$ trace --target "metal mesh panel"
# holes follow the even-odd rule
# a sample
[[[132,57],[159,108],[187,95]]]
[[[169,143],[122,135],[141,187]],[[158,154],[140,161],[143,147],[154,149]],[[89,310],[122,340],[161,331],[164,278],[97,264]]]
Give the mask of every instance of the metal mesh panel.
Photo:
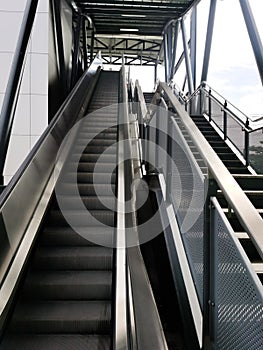
[[[171,199],[176,211],[179,225],[188,259],[192,274],[198,294],[200,304],[203,305],[203,258],[204,254],[203,247],[204,200],[205,196],[205,190],[204,177],[190,151],[189,146],[185,143],[184,138],[178,126],[174,125],[173,130],[172,155],[173,159],[171,173]]]
[[[253,350],[258,350],[263,349],[263,315],[262,292],[260,292],[261,285],[254,272],[249,267],[249,262],[247,263],[241,252],[242,248],[238,241],[233,238],[224,221],[224,214],[215,209],[215,230],[217,237],[217,246],[218,262],[215,273],[217,286],[215,299],[217,306],[217,330],[216,341],[217,349],[222,350]]]

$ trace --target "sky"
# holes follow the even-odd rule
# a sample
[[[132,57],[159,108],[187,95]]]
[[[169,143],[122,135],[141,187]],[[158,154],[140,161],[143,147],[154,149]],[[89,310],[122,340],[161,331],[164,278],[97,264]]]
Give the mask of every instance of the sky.
[[[207,83],[245,113],[249,115],[263,115],[263,90],[255,59],[246,28],[240,5],[239,0],[218,0],[211,54]],[[202,0],[198,5],[197,49],[197,84],[199,85],[200,82],[208,17],[210,0]],[[144,91],[151,91],[153,88],[153,70],[150,68],[142,70],[139,68],[132,67],[132,79],[139,78]],[[262,19],[263,7],[263,0],[250,0],[250,4],[253,11],[256,23],[263,42],[263,23]],[[174,80],[181,87],[185,76],[185,65],[183,63]],[[182,47],[181,35],[179,34],[177,57],[182,53]],[[185,20],[189,38],[190,19],[189,14]],[[164,71],[159,70],[159,75],[162,81],[164,78]]]

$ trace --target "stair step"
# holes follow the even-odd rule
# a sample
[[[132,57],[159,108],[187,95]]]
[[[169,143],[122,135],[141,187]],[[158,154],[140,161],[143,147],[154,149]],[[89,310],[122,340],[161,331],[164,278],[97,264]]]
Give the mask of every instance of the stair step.
[[[113,253],[112,249],[100,246],[94,246],[66,247],[68,246],[60,247],[43,246],[38,249],[36,254],[34,258],[34,268],[44,270],[112,270],[112,265]]]
[[[106,301],[42,301],[44,302],[28,303],[20,303],[14,312],[14,316],[11,322],[11,330],[22,333],[22,332],[37,333],[72,333],[109,334],[111,330],[110,324],[111,316],[111,304]]]
[[[53,300],[110,300],[111,298],[112,275],[111,271],[56,271],[52,270],[52,271],[31,272],[26,279],[23,289],[23,299],[36,300],[34,299]]]
[[[1,350],[74,350],[72,349],[79,350],[95,349],[102,350],[110,350],[111,340],[110,336],[102,335],[86,335],[64,334],[44,334],[34,334],[18,335],[10,334],[3,342],[1,345]]]

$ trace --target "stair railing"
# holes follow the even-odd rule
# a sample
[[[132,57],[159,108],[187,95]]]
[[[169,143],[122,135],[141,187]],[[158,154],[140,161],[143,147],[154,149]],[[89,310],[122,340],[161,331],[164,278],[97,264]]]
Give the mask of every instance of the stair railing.
[[[208,121],[216,126],[224,140],[229,142],[244,160],[244,162],[247,166],[251,165],[254,170],[259,173],[263,173],[263,146],[262,141],[263,121],[263,117],[255,118],[249,117],[232,104],[207,84],[203,82],[190,97],[184,100],[185,108],[190,114],[196,114],[205,115]]]
[[[153,116],[148,127],[151,143],[149,155],[149,162],[155,165],[158,172],[163,196],[166,202],[166,215],[168,216],[174,244],[184,282],[188,300],[191,310],[196,333],[201,349],[229,348],[246,349],[247,342],[238,348],[233,345],[236,340],[245,338],[252,326],[256,334],[262,333],[262,324],[259,320],[262,315],[262,304],[263,288],[244,251],[234,234],[225,214],[213,197],[217,195],[217,191],[221,190],[228,205],[230,213],[235,213],[237,219],[251,240],[259,255],[263,259],[262,217],[215,152],[167,84],[160,83],[157,92],[161,98],[163,110]],[[162,130],[163,137],[156,141],[156,150],[153,146],[156,126],[161,125],[156,118],[163,119]],[[240,293],[243,277],[246,282],[245,290],[251,290],[251,295]],[[240,312],[240,320],[235,318],[237,308]],[[227,346],[217,347],[218,343],[222,344],[226,341]],[[256,340],[262,347],[262,339]],[[230,314],[225,311],[229,309],[234,312]],[[160,152],[156,162],[156,153]],[[259,309],[258,317],[254,317]],[[234,296],[240,294],[240,299]]]

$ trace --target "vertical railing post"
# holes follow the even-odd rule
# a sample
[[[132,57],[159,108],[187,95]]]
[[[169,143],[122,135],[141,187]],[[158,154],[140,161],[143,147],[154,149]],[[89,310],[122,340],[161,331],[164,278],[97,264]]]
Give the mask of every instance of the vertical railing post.
[[[227,140],[227,110],[226,112],[227,105],[227,101],[225,101],[223,109],[223,126],[224,140]]]
[[[249,121],[247,117],[246,123],[246,127],[244,133],[244,138],[245,136],[244,143],[245,151],[244,158],[245,156],[246,166],[250,165],[249,164],[249,131],[247,130],[249,126]]]
[[[203,90],[201,87],[200,91],[199,100],[199,109],[200,115],[202,115],[202,111],[203,97]]]
[[[212,108],[211,93],[211,89],[209,89],[208,100],[208,108],[209,122],[213,121],[212,120]]]

